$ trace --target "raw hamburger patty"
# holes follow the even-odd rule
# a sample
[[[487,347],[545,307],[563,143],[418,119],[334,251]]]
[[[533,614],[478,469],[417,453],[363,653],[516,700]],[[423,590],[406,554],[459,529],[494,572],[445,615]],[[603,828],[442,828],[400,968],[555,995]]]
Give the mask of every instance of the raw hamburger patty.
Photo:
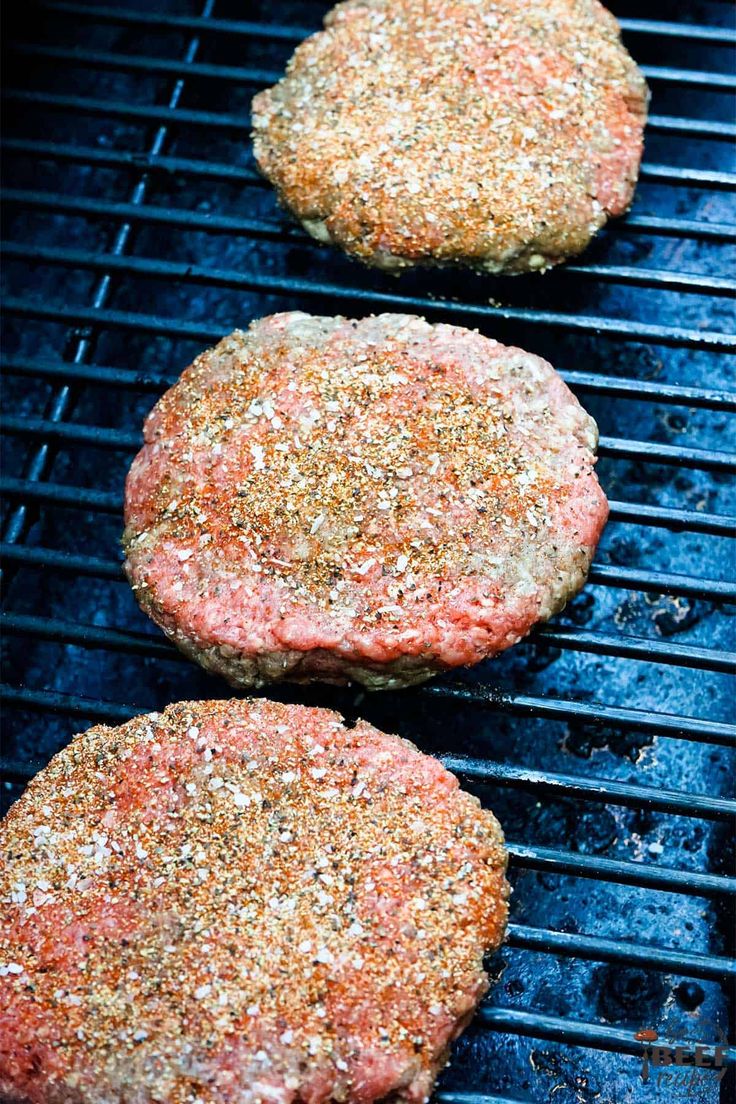
[[[133,463],[126,486],[126,570],[142,606],[184,652],[237,685],[258,685],[273,679],[357,681],[373,688],[416,684],[441,669],[478,662],[519,640],[539,620],[553,615],[583,583],[608,509],[593,472],[596,426],[546,361],[465,330],[404,315],[383,315],[358,321],[293,313],[266,317],[200,356],[156,406],[145,425],[145,446]]]
[[[507,914],[506,856],[499,824],[438,762],[398,737],[384,734],[362,721],[349,729],[333,711],[255,701],[181,703],[113,729],[101,725],[75,738],[31,784],[1,827],[3,927],[0,936],[0,1092],[3,1100],[56,1104],[267,1104],[426,1100],[453,1037],[461,1031],[487,987],[481,956],[501,942]]]
[[[282,199],[315,238],[336,243],[366,263],[393,270],[416,264],[463,262],[487,271],[513,273],[543,269],[583,250],[608,217],[622,214],[630,206],[641,157],[648,93],[644,79],[620,41],[618,23],[597,0],[347,0],[327,15],[324,30],[308,39],[296,51],[282,80],[253,99],[254,150],[257,162]]]

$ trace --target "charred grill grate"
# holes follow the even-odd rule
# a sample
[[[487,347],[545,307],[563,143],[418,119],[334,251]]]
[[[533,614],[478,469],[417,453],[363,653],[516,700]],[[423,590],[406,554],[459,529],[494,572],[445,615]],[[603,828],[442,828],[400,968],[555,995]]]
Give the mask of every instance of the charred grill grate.
[[[404,309],[467,325],[548,356],[600,422],[602,480],[612,502],[612,518],[587,589],[560,618],[490,665],[412,691],[367,697],[345,690],[281,688],[277,696],[336,707],[408,736],[439,756],[498,811],[509,835],[515,893],[508,944],[490,966],[498,982],[457,1050],[438,1100],[480,1104],[513,1099],[557,1102],[658,1099],[640,1079],[638,1028],[652,1027],[661,1037],[712,1042],[715,1026],[729,1033],[728,982],[736,973],[730,903],[736,884],[727,859],[733,814],[729,770],[736,732],[730,708],[735,518],[728,497],[736,464],[727,449],[734,419],[733,220],[733,30],[728,6],[716,0],[677,8],[681,21],[624,17],[625,35],[654,89],[647,148],[636,207],[577,263],[543,277],[502,281],[451,272],[412,273],[395,282],[317,246],[278,212],[245,143],[251,92],[276,80],[293,45],[318,25],[324,6],[307,0],[252,4],[246,21],[234,0],[209,0],[195,12],[185,0],[145,7],[132,1],[124,8],[65,2],[36,3],[7,27],[5,177],[5,454],[0,486],[7,497],[3,531],[6,736],[2,764],[8,801],[73,731],[100,719],[112,723],[183,697],[223,696],[227,689],[184,662],[139,614],[121,574],[118,546],[122,483],[146,410],[200,347],[259,314],[292,307],[335,314]],[[703,1072],[691,1099],[716,1101],[719,1081]]]

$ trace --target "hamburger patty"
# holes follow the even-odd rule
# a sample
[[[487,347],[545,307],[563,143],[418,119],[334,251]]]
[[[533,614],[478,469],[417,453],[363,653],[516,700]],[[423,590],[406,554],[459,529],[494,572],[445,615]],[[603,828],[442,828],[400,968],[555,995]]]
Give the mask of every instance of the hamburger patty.
[[[262,172],[277,188],[280,198],[316,239],[333,242],[366,263],[395,271],[415,264],[464,262],[485,271],[514,273],[544,269],[582,251],[608,217],[622,214],[631,203],[641,156],[648,92],[644,79],[620,41],[617,20],[596,0],[347,0],[327,14],[325,28],[298,47],[282,81],[253,100],[254,152]]]
[[[358,321],[293,313],[263,318],[201,355],[157,404],[144,426],[146,444],[133,463],[126,485],[126,570],[141,605],[184,652],[235,685],[254,686],[273,680],[359,682],[371,688],[408,686],[444,669],[478,662],[518,641],[538,621],[554,615],[583,583],[608,511],[593,469],[597,428],[550,366],[539,358],[457,327],[431,324],[413,316],[383,315]]]
[[[115,728],[96,726],[73,740],[32,783],[1,826],[3,927],[0,933],[0,1092],[3,1100],[47,1104],[271,1104],[426,1100],[453,1037],[461,1031],[487,987],[481,956],[502,940],[507,910],[506,857],[499,823],[436,761],[399,737],[384,734],[362,721],[348,729],[339,715],[326,710],[254,700],[181,703]]]

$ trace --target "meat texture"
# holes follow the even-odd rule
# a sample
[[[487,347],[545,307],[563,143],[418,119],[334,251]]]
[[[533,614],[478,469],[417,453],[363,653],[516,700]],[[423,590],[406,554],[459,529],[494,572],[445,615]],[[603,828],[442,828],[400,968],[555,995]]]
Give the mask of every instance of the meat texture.
[[[597,0],[347,0],[328,13],[324,30],[300,44],[279,84],[258,94],[253,101],[254,149],[258,164],[283,201],[316,239],[335,243],[365,263],[393,271],[417,264],[465,263],[484,271],[514,273],[544,269],[581,252],[609,217],[622,214],[631,204],[641,158],[649,92],[642,75],[621,43],[617,21]]]
[[[481,957],[502,940],[507,910],[506,858],[500,826],[437,760],[361,721],[350,728],[333,712],[259,700],[182,703],[115,728],[99,726],[75,738],[31,784],[0,827],[2,924],[0,932],[0,1097],[14,1104],[364,1104],[381,1099],[417,1103],[427,1098],[451,1041],[463,1028],[488,985]]]
[[[555,614],[583,583],[608,511],[593,469],[597,427],[547,362],[463,329],[403,315],[384,315],[357,321],[293,313],[266,317],[200,356],[156,406],[144,427],[146,444],[133,463],[126,485],[126,570],[141,605],[184,652],[236,685],[253,686],[274,680],[360,682],[371,688],[407,686],[448,668],[476,663],[520,640],[534,624]]]

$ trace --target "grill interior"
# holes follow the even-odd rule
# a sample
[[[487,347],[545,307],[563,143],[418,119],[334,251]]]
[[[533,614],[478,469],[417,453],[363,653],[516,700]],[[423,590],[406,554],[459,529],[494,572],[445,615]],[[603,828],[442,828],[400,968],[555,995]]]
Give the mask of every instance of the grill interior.
[[[554,622],[493,662],[410,691],[369,695],[353,690],[279,688],[272,697],[331,706],[406,736],[444,760],[499,815],[509,839],[514,893],[509,941],[488,965],[497,983],[455,1050],[437,1100],[480,1104],[513,1100],[572,1102],[666,1099],[673,1091],[641,1080],[641,1026],[669,1039],[716,1041],[717,1027],[733,1036],[733,895],[732,704],[735,517],[728,513],[734,461],[727,451],[734,410],[733,219],[733,13],[725,2],[615,4],[628,45],[645,70],[654,94],[641,183],[632,214],[603,233],[581,260],[544,276],[501,280],[450,271],[406,274],[399,280],[366,270],[309,240],[277,207],[271,190],[256,174],[247,138],[253,90],[275,81],[297,41],[319,26],[325,5],[306,0],[250,3],[129,0],[123,7],[56,2],[6,6],[5,69],[3,561],[5,679],[4,804],[17,798],[25,782],[75,731],[187,698],[226,696],[227,688],[179,657],[138,610],[120,571],[121,489],[146,411],[200,348],[254,317],[286,308],[355,315],[398,309],[467,325],[550,358],[598,421],[602,434],[599,471],[613,510],[588,586]],[[718,1077],[702,1070],[681,1099],[717,1101]]]

